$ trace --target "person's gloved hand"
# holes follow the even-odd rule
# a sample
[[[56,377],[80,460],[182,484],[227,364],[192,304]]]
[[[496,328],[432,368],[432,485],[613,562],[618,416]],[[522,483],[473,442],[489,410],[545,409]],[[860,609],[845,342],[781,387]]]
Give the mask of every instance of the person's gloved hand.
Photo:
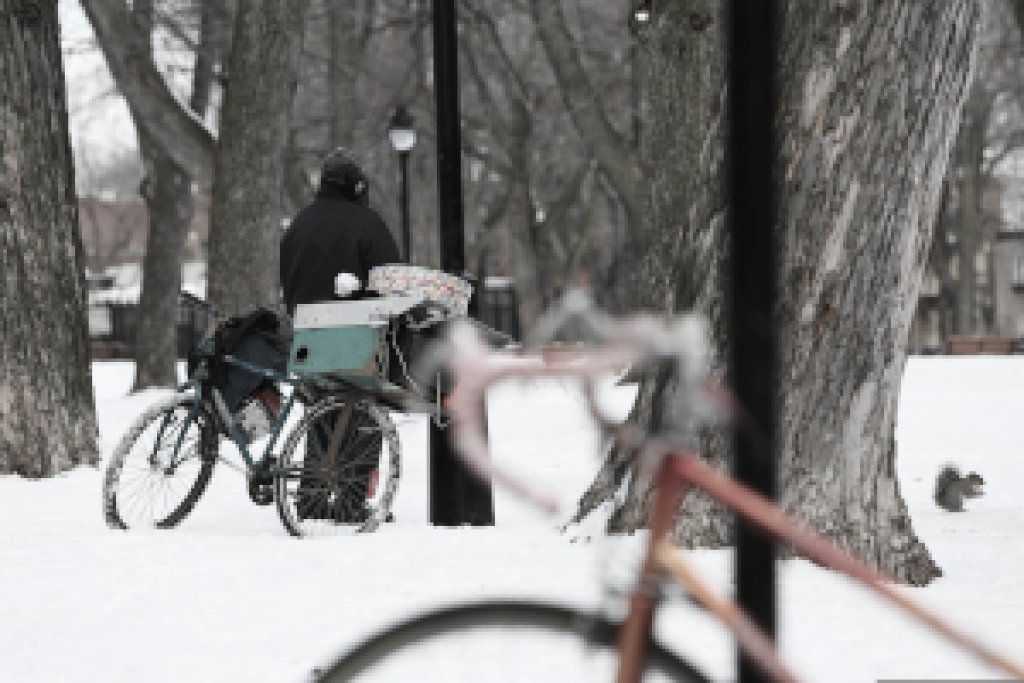
[[[335,292],[338,297],[347,297],[362,289],[363,285],[359,278],[350,273],[340,273],[335,280]]]
[[[448,317],[446,309],[442,306],[433,302],[425,301],[408,310],[404,315],[406,323],[411,329],[418,330],[426,328],[444,320]]]

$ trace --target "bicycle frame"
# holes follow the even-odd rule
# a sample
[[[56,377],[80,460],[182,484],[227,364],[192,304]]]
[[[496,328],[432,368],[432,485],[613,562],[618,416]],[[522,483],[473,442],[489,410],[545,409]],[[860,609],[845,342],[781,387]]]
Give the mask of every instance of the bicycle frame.
[[[513,354],[493,352],[464,330],[451,335],[456,352],[449,357],[457,378],[456,388],[445,403],[454,416],[453,435],[461,459],[479,476],[490,478],[517,496],[551,513],[559,508],[553,496],[495,465],[481,427],[485,423],[480,400],[489,385],[514,377],[573,377],[581,379],[589,412],[603,430],[639,452],[638,463],[653,465],[654,498],[649,521],[650,538],[639,580],[630,597],[628,615],[620,635],[617,683],[639,683],[656,610],[660,602],[659,589],[666,576],[672,576],[688,589],[692,598],[725,624],[744,651],[774,680],[794,683],[799,679],[781,662],[773,642],[733,601],[715,594],[691,567],[670,537],[681,499],[694,486],[734,512],[741,520],[819,564],[851,577],[963,650],[1017,679],[1024,680],[1023,668],[964,633],[897,590],[881,574],[803,526],[771,502],[707,465],[698,455],[655,441],[634,425],[611,422],[598,410],[592,379],[601,372],[619,372],[643,356],[631,347],[651,332],[635,322],[633,327],[614,326],[598,319],[606,331],[634,333],[602,348],[558,354],[539,352]],[[691,400],[716,405],[723,416],[735,417],[743,415],[726,390],[706,373],[690,375],[685,389]]]
[[[177,388],[178,393],[184,393],[194,388],[193,404],[185,423],[186,426],[196,419],[203,403],[208,400],[223,424],[227,435],[237,447],[249,472],[259,469],[271,476],[281,476],[294,473],[290,469],[267,467],[273,452],[297,398],[297,389],[304,381],[273,372],[229,355],[222,358],[226,363],[261,375],[277,384],[288,384],[294,389],[282,408],[280,414],[274,422],[272,432],[261,457],[257,460],[251,452],[232,415],[216,387],[208,387],[210,397],[206,397],[208,372],[203,364],[188,381]],[[183,442],[186,429],[182,429],[172,456],[176,458]],[[159,444],[170,418],[166,416],[155,443]]]
[[[191,388],[195,390],[194,401],[185,425],[195,420],[204,402],[208,401],[216,415],[224,425],[224,431],[237,447],[245,463],[247,474],[251,475],[258,470],[261,475],[273,478],[304,475],[301,468],[270,467],[273,451],[280,438],[285,424],[293,408],[301,386],[307,383],[306,379],[293,377],[268,370],[229,354],[222,356],[220,360],[228,364],[260,375],[276,384],[288,384],[294,389],[273,425],[272,432],[261,457],[257,460],[251,452],[222,396],[216,387],[209,387],[210,397],[205,396],[209,375],[208,360],[205,356],[187,382],[178,387],[178,392],[183,393]],[[212,339],[218,326],[226,318],[217,307],[183,291],[180,296],[183,303],[209,315],[210,320],[200,345]],[[183,429],[172,456],[176,459],[181,448],[187,429]],[[155,442],[159,444],[170,417],[166,417]],[[333,382],[345,391],[356,389],[343,382]]]
[[[283,407],[273,426],[271,435],[259,460],[252,454],[231,413],[216,387],[209,387],[210,396],[206,395],[209,376],[208,361],[205,356],[188,381],[177,388],[181,394],[191,389],[195,390],[194,402],[185,423],[185,427],[196,419],[204,402],[209,402],[213,411],[223,424],[225,433],[236,445],[250,475],[258,469],[261,475],[273,478],[285,476],[301,476],[306,473],[299,468],[271,467],[272,453],[280,438],[284,425],[294,406],[299,387],[310,382],[310,378],[297,378],[271,371],[230,355],[223,355],[220,360],[228,364],[260,375],[276,384],[288,384],[295,389]],[[319,380],[329,386],[333,392],[351,394],[354,398],[368,397],[395,408],[416,409],[435,414],[437,410],[410,397],[390,395],[362,387],[338,377],[323,377]],[[211,318],[201,344],[212,338],[218,326],[225,318],[215,306],[184,292],[181,295],[182,302],[208,314]],[[171,457],[174,463],[181,449],[187,429],[183,429]],[[331,444],[327,445],[330,462],[336,454],[338,443],[333,439]],[[155,443],[159,444],[169,423],[169,415],[161,426]],[[351,411],[337,424],[335,430],[340,436]]]
[[[700,578],[669,538],[681,498],[694,486],[737,514],[739,518],[778,542],[790,545],[814,562],[847,575],[930,628],[950,642],[1017,679],[1024,679],[1024,669],[948,623],[900,592],[879,573],[851,556],[829,541],[805,528],[766,499],[714,469],[694,453],[678,452],[662,458],[655,477],[655,495],[650,522],[651,535],[639,583],[630,598],[629,612],[619,640],[620,662],[617,683],[639,683],[642,674],[645,648],[651,633],[654,616],[660,600],[656,588],[668,573],[687,588],[694,599],[726,625],[739,644],[762,669],[776,680],[794,683],[799,680],[779,658],[774,644],[732,600],[718,595]]]

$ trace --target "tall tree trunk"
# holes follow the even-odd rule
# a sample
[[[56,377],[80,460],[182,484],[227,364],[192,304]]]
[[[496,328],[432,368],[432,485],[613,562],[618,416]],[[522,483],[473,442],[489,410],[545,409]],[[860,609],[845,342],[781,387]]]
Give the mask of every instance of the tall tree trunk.
[[[941,573],[914,532],[896,477],[895,422],[910,326],[918,297],[943,179],[969,87],[982,4],[964,0],[851,6],[802,0],[791,5],[785,29],[789,44],[783,56],[784,206],[783,216],[784,262],[782,278],[787,290],[779,319],[785,345],[784,372],[782,489],[784,506],[811,526],[896,578],[920,585]]]
[[[182,282],[182,268],[188,229],[195,209],[189,176],[157,147],[155,143],[142,133],[140,141],[147,172],[140,191],[147,206],[149,223],[147,247],[144,259],[141,295],[139,303],[135,343],[135,376],[133,392],[153,387],[173,387],[176,383],[178,296]]]
[[[646,127],[641,138],[647,190],[642,238],[649,245],[639,268],[629,275],[636,308],[669,311],[699,309],[716,324],[716,338],[723,339],[725,287],[723,258],[724,199],[722,188],[724,51],[720,33],[722,10],[719,0],[689,0],[665,5],[653,16],[639,52],[643,79],[648,86]],[[647,489],[630,474],[634,453],[613,447],[591,487],[581,498],[576,518],[581,519],[625,487],[627,496],[608,522],[610,532],[631,531],[644,525]],[[703,528],[683,531],[678,538],[691,545],[716,546],[727,542],[728,529],[720,514],[712,514],[706,498],[690,495],[683,506],[685,518],[706,520]],[[662,373],[643,377],[630,419],[656,430],[663,421],[661,409],[672,378]],[[727,467],[726,443],[721,434],[706,434],[703,452],[718,467]]]
[[[200,14],[198,37],[196,44],[192,83],[192,91],[188,105],[193,111],[206,112],[209,105],[217,71],[221,60],[216,48],[216,43],[211,38],[211,34],[216,30],[218,15],[221,9],[216,2],[197,2],[192,9]],[[132,9],[138,13],[138,5],[134,4]]]
[[[98,465],[97,427],[89,361],[83,249],[78,231],[74,176],[68,130],[64,78],[61,60],[56,1],[0,0],[0,285],[0,473],[14,473],[33,478],[51,476],[79,465]]]
[[[952,251],[950,244],[950,235],[957,232],[948,171],[947,178],[943,185],[941,196],[926,269],[934,274],[938,282],[937,311],[939,340],[944,344],[945,339],[955,331],[950,324],[951,313],[955,310],[957,300],[956,281],[951,271]]]
[[[229,53],[236,0],[195,0],[196,9],[200,14],[199,38],[197,42],[195,67],[193,71],[192,92],[189,102],[190,109],[205,120],[211,108],[215,82],[222,81],[227,77],[226,57]]]
[[[373,6],[364,0],[351,0],[340,2],[327,0],[327,9],[329,16],[330,44],[329,80],[331,96],[331,145],[352,148],[356,132],[356,125],[359,119],[359,104],[358,79],[362,66],[362,61],[370,35],[368,30]]]
[[[243,0],[239,3],[230,66],[231,80],[227,90],[216,157],[208,267],[209,297],[226,311],[239,311],[254,305],[279,306],[279,243],[282,232],[282,189],[284,185],[284,163],[289,133],[289,121],[297,78],[297,67],[302,40],[303,17],[307,3],[303,0]]]
[[[897,580],[923,585],[941,572],[916,536],[896,480],[895,419],[909,330],[918,295],[943,177],[966,96],[981,5],[971,0],[937,0],[927,3],[849,3],[838,0],[790,0],[783,11],[778,129],[782,137],[780,238],[782,246],[778,319],[781,349],[780,502],[787,511]],[[680,158],[671,153],[688,134],[688,123],[664,118],[673,106],[686,110],[692,93],[677,87],[694,70],[696,44],[689,33],[699,28],[717,34],[714,3],[682,2],[662,8],[651,40],[653,129],[645,135],[645,150],[664,149],[651,169],[653,224],[682,246],[654,251],[650,273],[666,277],[659,290],[664,310],[694,305],[709,314],[723,353],[720,213],[702,211],[701,192],[682,205],[689,168],[716,168],[721,129],[717,118],[700,155]],[[722,545],[732,540],[728,516],[699,495],[690,495],[682,506],[675,533],[683,544]],[[664,390],[672,382],[657,378],[643,381],[634,417],[645,424],[657,423]],[[631,494],[617,516],[621,528],[640,525],[646,491]],[[721,439],[705,436],[701,448],[718,467],[729,462]],[[675,229],[662,218],[664,205],[676,206]],[[613,450],[610,466],[629,460]]]
[[[148,237],[142,272],[142,285],[138,311],[134,352],[136,372],[132,391],[139,391],[152,387],[174,387],[176,383],[178,296],[181,286],[181,273],[188,228],[194,211],[190,177],[160,147],[158,142],[147,134],[136,107],[129,106],[138,134],[146,171],[140,190],[148,211]],[[132,10],[139,35],[152,36],[154,25],[154,0],[135,0]],[[197,86],[206,89],[206,75],[199,75],[200,64],[197,60]],[[202,56],[204,39],[201,34],[198,51]],[[153,59],[152,48],[146,58]]]
[[[980,318],[976,263],[980,234],[980,194],[983,157],[984,153],[984,128],[988,118],[987,113],[969,106],[967,121],[963,129],[963,137],[961,149],[963,177],[960,184],[960,225],[958,246],[959,256],[957,278],[958,292],[957,321],[959,334],[969,335],[980,332],[978,324]]]

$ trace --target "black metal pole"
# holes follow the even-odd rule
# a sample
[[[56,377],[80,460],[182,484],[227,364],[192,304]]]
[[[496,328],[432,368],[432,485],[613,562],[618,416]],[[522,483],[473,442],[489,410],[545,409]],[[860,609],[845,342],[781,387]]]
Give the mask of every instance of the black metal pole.
[[[408,164],[409,160],[409,151],[399,152],[399,156],[401,171],[401,201],[402,223],[402,254],[407,264],[412,264],[410,240],[410,197]]]
[[[777,56],[777,23],[776,0],[731,0],[728,7],[728,69],[729,107],[727,153],[731,248],[730,381],[750,418],[750,432],[737,435],[735,446],[735,475],[739,481],[773,500],[776,492],[776,394],[778,387],[776,339],[773,317],[776,294],[777,251],[774,237],[776,212],[774,166],[778,157],[774,123],[776,111],[775,63]],[[737,532],[736,564],[738,604],[774,639],[776,631],[776,550],[773,542],[741,525]],[[738,653],[739,683],[763,683],[769,680],[748,657]]]
[[[439,208],[441,267],[445,272],[462,276],[466,271],[461,157],[462,153],[459,104],[457,6],[455,0],[433,0],[433,31],[437,124]],[[476,479],[455,455],[446,433],[431,420],[429,440],[430,452],[429,476],[430,522],[436,526],[490,525],[494,523],[493,499],[490,484]]]
[[[433,28],[437,123],[438,180],[440,204],[441,269],[454,274],[462,274],[465,270],[464,215],[462,189],[462,161],[458,72],[457,12],[455,0],[433,0]]]

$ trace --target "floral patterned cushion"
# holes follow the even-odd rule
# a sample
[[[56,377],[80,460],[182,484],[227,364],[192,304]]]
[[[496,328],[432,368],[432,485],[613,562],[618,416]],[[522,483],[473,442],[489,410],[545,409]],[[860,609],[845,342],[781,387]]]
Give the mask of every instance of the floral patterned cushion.
[[[442,305],[454,316],[465,316],[468,311],[469,301],[473,290],[472,285],[458,277],[439,271],[417,266],[401,265],[386,265],[373,268],[370,273],[367,288],[386,296],[422,296],[425,300]]]

